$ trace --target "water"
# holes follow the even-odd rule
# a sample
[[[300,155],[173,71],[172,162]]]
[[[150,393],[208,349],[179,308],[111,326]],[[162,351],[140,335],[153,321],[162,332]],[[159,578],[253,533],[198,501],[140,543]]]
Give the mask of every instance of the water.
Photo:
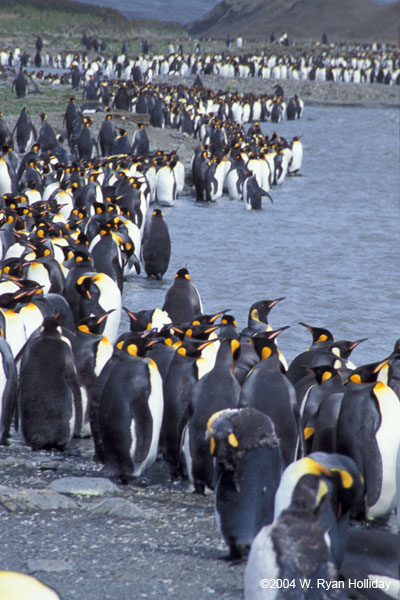
[[[203,0],[199,2],[195,0],[184,1],[180,0],[151,0],[147,1],[139,0],[85,0],[86,3],[115,9],[121,12],[125,17],[133,19],[162,20],[163,21],[176,22],[182,24],[190,23],[203,16],[218,4],[218,0]]]
[[[399,279],[400,275],[400,234],[399,111],[394,109],[331,107],[306,107],[302,119],[275,125],[264,123],[264,133],[275,131],[289,139],[302,134],[304,157],[301,177],[287,178],[282,186],[272,188],[273,206],[266,198],[261,211],[245,211],[242,201],[231,201],[225,197],[210,205],[197,205],[192,197],[181,197],[173,208],[164,210],[172,241],[172,254],[169,268],[162,282],[149,281],[141,274],[124,285],[124,304],[134,311],[162,306],[165,294],[179,268],[187,266],[202,297],[205,313],[228,309],[235,315],[240,328],[247,324],[248,308],[256,300],[286,297],[269,313],[272,328],[291,325],[279,338],[279,346],[289,361],[309,345],[312,336],[298,322],[330,329],[337,340],[369,338],[352,353],[353,362],[361,364],[382,359],[392,351],[395,340],[400,337]],[[128,330],[128,321],[124,318],[120,331]]]

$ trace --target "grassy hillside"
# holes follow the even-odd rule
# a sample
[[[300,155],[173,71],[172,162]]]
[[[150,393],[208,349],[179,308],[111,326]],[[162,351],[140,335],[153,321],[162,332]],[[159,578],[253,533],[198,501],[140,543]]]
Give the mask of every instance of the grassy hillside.
[[[1,47],[6,48],[17,43],[23,48],[32,47],[37,36],[41,35],[48,49],[82,49],[80,41],[84,32],[89,37],[94,37],[107,42],[108,51],[112,52],[120,48],[123,42],[130,44],[132,52],[139,50],[139,40],[145,37],[162,42],[168,38],[187,35],[179,24],[128,19],[116,10],[99,7],[70,0],[0,0],[0,31]]]

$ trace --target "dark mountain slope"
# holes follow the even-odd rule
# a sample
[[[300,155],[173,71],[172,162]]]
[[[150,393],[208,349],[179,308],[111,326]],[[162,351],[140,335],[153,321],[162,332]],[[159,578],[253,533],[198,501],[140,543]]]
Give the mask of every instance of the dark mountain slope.
[[[323,31],[327,33],[329,39],[340,40],[348,39],[349,31],[357,35],[357,39],[368,39],[373,22],[379,24],[392,40],[397,40],[396,25],[386,14],[394,5],[387,7],[379,6],[370,0],[224,0],[202,18],[188,26],[189,32],[194,35],[223,37],[228,35],[235,36],[241,34],[247,39],[269,38],[272,32],[279,35],[286,31],[289,37],[298,40],[312,39],[319,40]],[[365,22],[366,31],[359,27]],[[376,27],[376,33],[379,38],[380,30]]]

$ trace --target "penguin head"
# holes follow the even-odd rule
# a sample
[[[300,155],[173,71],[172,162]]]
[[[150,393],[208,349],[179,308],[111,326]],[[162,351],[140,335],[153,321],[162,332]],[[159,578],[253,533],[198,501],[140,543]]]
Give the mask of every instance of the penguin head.
[[[175,275],[175,280],[186,280],[190,281],[191,278],[189,273],[187,269],[185,268],[180,268]]]
[[[324,365],[320,365],[311,367],[307,366],[303,367],[306,371],[314,375],[316,382],[321,385],[335,377],[340,377],[340,373],[336,367],[328,364]]]
[[[340,358],[347,359],[349,358],[353,350],[360,344],[369,338],[363,338],[353,342],[352,341],[342,340],[334,342],[329,348],[331,352],[332,352]]]
[[[377,381],[380,371],[388,365],[388,357],[382,361],[366,364],[359,367],[353,370],[349,376],[348,381],[354,384],[369,384],[374,383]]]
[[[254,333],[249,339],[253,342],[255,349],[261,360],[265,360],[271,356],[278,354],[278,350],[275,341],[276,338],[280,333],[289,328],[289,326],[285,326],[281,328],[276,330],[267,331],[259,333]]]
[[[268,324],[268,317],[269,313],[274,306],[286,298],[282,297],[272,300],[264,300],[256,302],[252,304],[249,311],[248,322],[249,328],[251,325],[251,321],[255,321]]]
[[[327,342],[334,342],[334,338],[332,333],[327,329],[317,327],[313,327],[303,322],[299,322],[299,324],[306,328],[310,332],[313,340],[311,345]]]

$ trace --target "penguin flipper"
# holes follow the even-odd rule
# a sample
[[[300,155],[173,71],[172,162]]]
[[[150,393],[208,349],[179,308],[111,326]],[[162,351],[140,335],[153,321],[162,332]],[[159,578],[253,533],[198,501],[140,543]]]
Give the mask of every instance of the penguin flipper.
[[[270,194],[268,194],[270,193],[266,191],[262,189],[261,188],[261,193],[263,196],[267,196],[270,200],[272,204],[273,202],[273,200]]]
[[[132,418],[135,423],[136,441],[136,445],[133,459],[134,463],[142,463],[147,458],[151,445],[153,421],[150,409],[147,403],[140,403],[140,406],[135,405],[131,406],[131,410]]]

